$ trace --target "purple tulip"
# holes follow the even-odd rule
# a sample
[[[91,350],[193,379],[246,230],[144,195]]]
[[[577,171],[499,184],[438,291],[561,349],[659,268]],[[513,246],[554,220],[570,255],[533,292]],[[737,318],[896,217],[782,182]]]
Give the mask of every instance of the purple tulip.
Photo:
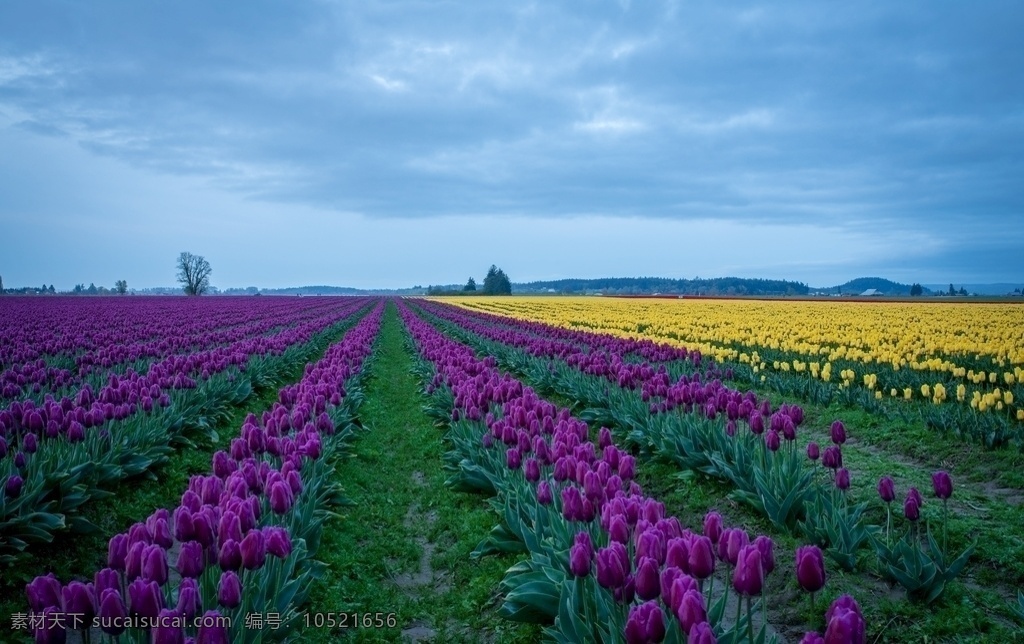
[[[158,545],[151,545],[144,548],[142,555],[142,575],[146,578],[155,581],[161,586],[167,582],[168,576],[168,567],[166,555],[166,551]]]
[[[666,546],[666,555],[665,562],[666,566],[676,567],[683,571],[689,571],[689,539],[682,537],[668,539]]]
[[[22,477],[18,475],[12,475],[7,479],[5,486],[5,492],[6,496],[13,499],[19,497],[23,487],[24,481]]]
[[[912,486],[908,490],[908,497],[912,497],[915,501],[918,506],[919,507],[923,506],[924,499],[923,497],[917,488]]]
[[[895,500],[896,496],[895,491],[894,482],[892,478],[888,476],[883,476],[879,481],[877,489],[880,497],[887,504]]]
[[[714,570],[715,566],[715,559],[711,540],[706,536],[697,536],[692,539],[689,545],[689,574],[698,579],[702,580],[710,577]]]
[[[707,622],[707,614],[703,596],[698,590],[687,590],[682,596],[676,609],[675,614],[680,623],[683,632],[690,635],[697,624]]]
[[[191,621],[202,609],[202,605],[201,596],[197,580],[193,578],[187,578],[181,580],[179,587],[179,594],[176,609],[179,614],[184,616]]]
[[[825,585],[825,570],[822,552],[816,545],[799,546],[796,551],[796,575],[798,583],[804,591],[815,593]]]
[[[764,580],[764,572],[762,564],[762,556],[760,551],[755,545],[746,545],[740,550],[733,576],[733,587],[741,594],[749,597],[760,594]]]
[[[282,515],[288,512],[291,508],[294,501],[292,493],[286,482],[282,481],[275,481],[271,487],[270,492],[270,505],[273,512],[278,515]]]
[[[26,585],[26,593],[29,605],[34,612],[42,612],[45,608],[52,607],[61,607],[61,585],[53,573],[48,573],[47,575],[35,577],[32,582]]]
[[[665,636],[664,614],[656,602],[650,601],[630,609],[625,629],[625,637],[628,644],[644,644],[661,642]]]
[[[774,430],[769,430],[765,435],[765,445],[768,450],[772,452],[777,452],[781,445],[781,441],[779,433]]]
[[[218,563],[222,571],[232,570],[237,572],[242,567],[242,557],[239,543],[233,540],[228,540],[221,545],[218,557]]]
[[[904,514],[907,519],[912,522],[916,522],[920,516],[920,505],[914,496],[908,494],[904,504]]]
[[[262,532],[257,529],[249,531],[240,544],[241,557],[243,567],[249,570],[254,570],[262,567],[265,563],[266,551],[265,539]]]
[[[570,550],[570,570],[575,577],[585,577],[589,575],[591,568],[593,552],[592,548],[584,544],[574,544]]]
[[[750,417],[748,423],[753,434],[759,435],[763,433],[765,429],[764,418],[760,413],[753,413]]]
[[[195,644],[230,644],[229,634],[226,627],[222,622],[222,616],[217,610],[211,610],[206,612],[200,622],[195,641]]]
[[[850,486],[850,474],[848,469],[844,468],[841,468],[836,471],[835,482],[837,488],[842,491],[848,490]]]
[[[66,614],[63,614],[59,607],[48,607],[42,611],[41,617],[33,630],[34,642],[42,644],[65,644],[67,635],[65,626],[61,626],[62,620],[66,626],[69,621]]]
[[[218,586],[218,603],[228,609],[232,609],[238,606],[241,602],[241,593],[242,591],[240,579],[233,571],[226,571],[221,574]]]
[[[651,600],[656,598],[661,594],[659,565],[657,561],[650,557],[642,557],[639,563],[634,577],[636,593],[642,600]]]
[[[608,530],[610,540],[624,544],[628,542],[629,538],[629,527],[625,517],[621,514],[617,514],[610,519]]]
[[[96,572],[94,576],[94,592],[96,597],[102,597],[103,591],[109,588],[120,589],[120,580],[118,572],[110,568],[105,568]]]
[[[21,446],[23,451],[28,454],[34,454],[38,449],[38,440],[36,434],[30,432],[23,436]]]
[[[202,574],[204,567],[204,550],[201,544],[195,541],[189,541],[181,545],[176,564],[176,568],[182,577],[191,578],[195,578]]]
[[[843,595],[834,602],[826,613],[826,620],[827,626],[823,641],[827,644],[841,643],[858,644],[864,644],[866,640],[865,622],[856,601],[850,595]]]
[[[622,586],[630,569],[628,553],[624,545],[617,542],[611,542],[608,547],[597,551],[597,581],[603,588],[614,589]]]
[[[775,563],[773,547],[773,542],[767,535],[760,535],[754,540],[753,545],[757,547],[762,556],[762,566],[765,575],[771,574],[775,567]]]
[[[831,426],[831,441],[837,445],[841,445],[846,442],[847,438],[845,427],[841,420],[835,420]]]
[[[816,461],[820,456],[820,449],[817,443],[812,441],[808,443],[806,451],[807,457],[812,461]]]
[[[292,542],[286,528],[280,527],[268,527],[263,529],[266,541],[267,553],[280,559],[288,557],[292,550]]]
[[[524,473],[526,480],[531,482],[535,482],[539,480],[541,475],[539,462],[534,458],[528,458],[525,464]]]
[[[553,500],[551,489],[547,481],[540,481],[537,486],[537,496],[538,502],[542,505],[550,505]]]
[[[151,632],[151,638],[152,644],[185,644],[185,635],[183,627],[179,622],[178,615],[174,609],[164,609],[160,611],[156,625]]]
[[[829,446],[823,451],[822,462],[823,466],[830,469],[837,469],[842,467],[842,456],[840,448],[836,446]]]
[[[717,639],[714,634],[714,632],[709,623],[702,622],[695,625],[690,632],[687,640],[687,644],[717,644]]]
[[[163,606],[163,595],[157,582],[144,580],[140,578],[135,580],[128,586],[129,604],[131,614],[145,617],[156,618]]]
[[[97,611],[97,606],[95,592],[93,584],[87,584],[73,580],[62,589],[62,596],[64,612],[82,615],[83,625],[90,624]]]
[[[722,560],[734,566],[736,566],[740,550],[745,546],[749,544],[749,537],[745,530],[738,528],[726,529],[718,545],[719,557]]]
[[[799,644],[824,644],[825,640],[819,633],[815,632],[806,632]]]
[[[128,616],[127,609],[119,591],[115,588],[108,588],[102,591],[99,606],[100,627],[103,632],[114,637],[118,636],[126,630],[124,619]]]
[[[717,544],[722,534],[723,528],[723,518],[717,511],[709,511],[705,516],[703,522],[703,534],[709,538],[713,544]]]
[[[938,471],[932,474],[932,479],[933,489],[936,497],[945,501],[952,496],[953,486],[950,475],[945,471]]]

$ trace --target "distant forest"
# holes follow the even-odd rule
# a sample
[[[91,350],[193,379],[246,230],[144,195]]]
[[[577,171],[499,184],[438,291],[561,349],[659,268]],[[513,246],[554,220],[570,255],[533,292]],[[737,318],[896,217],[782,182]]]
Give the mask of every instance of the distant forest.
[[[806,284],[793,281],[728,277],[707,279],[677,279],[648,277],[630,278],[569,279],[513,284],[513,293],[599,293],[613,295],[651,295],[655,294],[702,295],[807,295],[810,289]]]

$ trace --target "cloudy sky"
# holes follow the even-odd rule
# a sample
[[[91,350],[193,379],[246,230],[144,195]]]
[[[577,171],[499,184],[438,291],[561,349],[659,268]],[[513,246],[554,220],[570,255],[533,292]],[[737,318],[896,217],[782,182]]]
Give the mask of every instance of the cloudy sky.
[[[569,277],[633,276],[786,278],[821,287],[868,275],[922,283],[1024,281],[1024,6],[1019,2],[739,2],[592,0],[565,2],[206,0],[106,1],[4,0],[0,8],[0,269],[5,286],[126,281],[133,287],[174,285],[174,258],[184,249],[207,257],[217,286],[332,284],[375,288],[462,282],[496,262],[516,281]]]

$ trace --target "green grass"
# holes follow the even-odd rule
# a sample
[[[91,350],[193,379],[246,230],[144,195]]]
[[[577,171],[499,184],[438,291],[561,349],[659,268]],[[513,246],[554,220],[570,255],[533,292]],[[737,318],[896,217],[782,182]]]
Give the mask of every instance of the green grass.
[[[305,628],[301,638],[314,642],[331,642],[343,638],[364,642],[392,642],[401,640],[403,630],[418,626],[433,632],[432,642],[536,642],[540,629],[505,621],[496,614],[500,599],[494,594],[503,575],[516,559],[491,557],[475,562],[468,556],[498,520],[482,497],[452,492],[444,486],[445,472],[442,465],[443,432],[426,416],[401,325],[393,306],[388,306],[359,415],[366,430],[353,444],[350,458],[337,467],[337,477],[353,504],[326,525],[317,558],[329,565],[324,578],[314,587],[304,612],[310,616],[345,613],[350,627],[353,614],[394,614],[396,627]],[[430,555],[424,565],[424,550]]]

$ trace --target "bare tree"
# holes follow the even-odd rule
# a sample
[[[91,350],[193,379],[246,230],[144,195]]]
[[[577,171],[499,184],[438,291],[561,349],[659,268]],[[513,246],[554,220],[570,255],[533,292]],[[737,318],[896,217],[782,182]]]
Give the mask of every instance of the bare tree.
[[[127,291],[127,284],[126,280],[117,280],[115,283],[115,288],[116,292],[120,295],[124,295]]]
[[[186,252],[182,252],[177,261],[178,272],[177,277],[186,295],[201,295],[209,289],[209,279],[212,269],[208,261],[203,257]]]

